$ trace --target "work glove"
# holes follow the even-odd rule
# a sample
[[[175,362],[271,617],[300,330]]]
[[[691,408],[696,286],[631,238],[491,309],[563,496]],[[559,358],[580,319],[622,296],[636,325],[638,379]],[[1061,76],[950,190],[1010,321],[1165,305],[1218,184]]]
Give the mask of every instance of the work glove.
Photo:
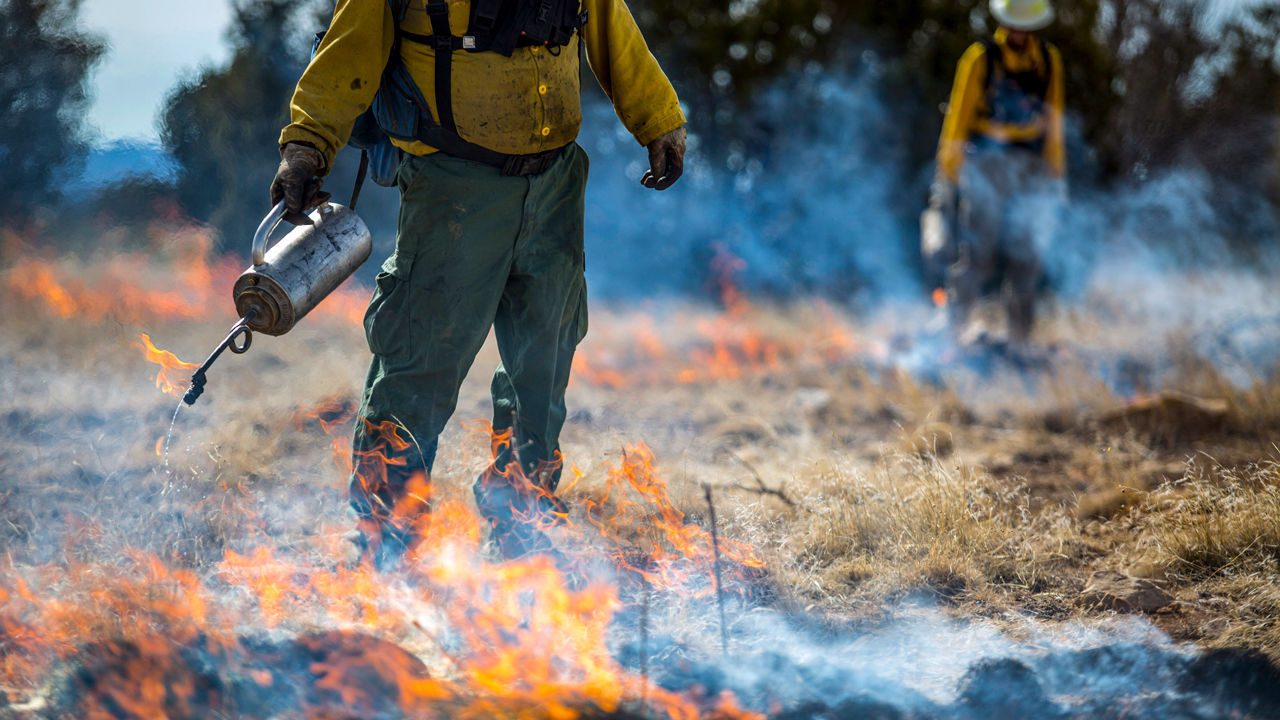
[[[683,171],[683,159],[686,147],[686,129],[682,126],[651,141],[647,146],[650,168],[644,172],[640,182],[645,187],[664,191],[679,179]]]
[[[305,143],[291,142],[281,148],[282,159],[270,188],[270,199],[273,207],[283,199],[285,203],[284,219],[296,225],[309,225],[313,223],[305,213],[330,200],[331,194],[321,191],[322,181],[318,174],[325,168],[325,156],[316,148]]]

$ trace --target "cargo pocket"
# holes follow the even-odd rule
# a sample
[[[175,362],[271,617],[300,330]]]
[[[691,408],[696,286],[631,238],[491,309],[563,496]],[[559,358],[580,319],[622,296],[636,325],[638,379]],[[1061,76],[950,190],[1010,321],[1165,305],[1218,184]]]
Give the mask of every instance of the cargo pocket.
[[[365,314],[363,323],[369,348],[372,353],[384,356],[394,356],[407,353],[409,349],[410,309],[407,304],[408,296],[406,281],[386,271],[377,274],[375,290]]]
[[[584,279],[578,283],[578,297],[572,307],[570,320],[565,327],[561,337],[562,348],[572,351],[585,337],[588,330],[588,320],[587,293]]]

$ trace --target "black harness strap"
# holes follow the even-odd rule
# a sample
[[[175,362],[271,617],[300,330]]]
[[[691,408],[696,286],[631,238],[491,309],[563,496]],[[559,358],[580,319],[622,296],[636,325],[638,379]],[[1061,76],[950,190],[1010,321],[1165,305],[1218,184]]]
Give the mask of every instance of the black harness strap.
[[[1026,83],[1027,89],[1040,96],[1044,97],[1052,72],[1052,59],[1049,52],[1050,44],[1046,41],[1038,37],[1033,37],[1032,41],[1038,43],[1044,63],[1043,68],[1037,69],[1016,74],[1020,80],[1026,80],[1030,77],[1034,77],[1034,82]],[[1010,74],[1003,61],[1003,52],[999,44],[991,37],[985,37],[980,40],[985,50],[986,68],[987,74],[985,82],[985,86],[988,92],[992,89],[997,69],[1004,74]]]
[[[451,64],[453,50],[461,47],[461,39],[452,36],[448,15],[448,6],[445,0],[428,0],[426,10],[431,22],[432,32],[430,45],[435,48],[434,72],[436,104],[439,125],[453,134],[457,131],[452,109],[451,94]]]
[[[405,31],[399,26],[408,4],[402,0],[390,0],[396,13],[396,29],[395,46],[383,78],[383,87],[392,86],[397,94],[406,99],[417,109],[419,115],[412,135],[394,133],[383,127],[388,135],[404,140],[421,141],[451,156],[486,164],[500,169],[504,175],[529,175],[544,172],[564,148],[519,156],[497,152],[463,139],[458,133],[452,107],[451,77],[452,53],[459,50],[479,51],[479,41],[490,42],[479,34],[483,32],[492,33],[496,17],[502,5],[501,0],[473,0],[473,25],[465,38],[451,35],[447,0],[426,0],[426,11],[431,24],[431,35],[424,35]],[[435,50],[434,64],[435,118],[421,92],[402,64],[398,64],[399,44],[403,39],[431,47]],[[575,16],[578,29],[586,23],[586,12]],[[531,43],[550,46],[547,42]],[[512,44],[525,44],[516,39]]]
[[[396,66],[388,71],[383,80],[384,86],[409,102],[417,111],[417,121],[412,134],[405,135],[388,132],[390,136],[405,140],[421,141],[451,156],[484,164],[500,169],[506,175],[522,175],[537,174],[545,170],[560,153],[564,147],[538,153],[519,155],[501,153],[467,141],[455,132],[450,132],[433,120],[426,101],[403,66]]]
[[[367,172],[369,164],[369,152],[365,149],[361,149],[361,157],[348,206],[351,210],[355,209]]]

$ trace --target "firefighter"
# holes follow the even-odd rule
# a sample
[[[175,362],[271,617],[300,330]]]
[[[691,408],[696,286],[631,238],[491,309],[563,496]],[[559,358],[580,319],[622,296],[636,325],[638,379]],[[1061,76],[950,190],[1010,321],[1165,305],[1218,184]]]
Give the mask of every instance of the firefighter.
[[[1035,35],[1055,19],[1049,0],[990,0],[990,11],[999,25],[993,36],[970,45],[959,61],[937,151],[937,175],[929,198],[932,222],[922,219],[926,258],[943,254],[950,326],[957,335],[963,334],[976,301],[995,285],[1003,291],[1010,344],[1025,347],[1033,328],[1035,298],[1041,275],[1037,245],[1043,245],[1065,193],[1065,159],[1063,129],[1064,87],[1063,64],[1059,49]],[[945,226],[954,232],[939,233]]]
[[[357,119],[378,95],[416,117],[416,135],[388,133],[404,154],[396,177],[401,199],[395,250],[382,266],[363,324],[372,356],[356,424],[350,497],[365,554],[381,565],[395,562],[415,540],[414,527],[427,513],[426,485],[442,431],[455,408],[461,383],[492,327],[502,359],[492,377],[494,457],[473,488],[478,508],[500,553],[509,558],[550,549],[541,527],[564,516],[564,505],[553,495],[562,469],[558,437],[566,417],[565,392],[575,348],[588,329],[584,276],[584,195],[589,158],[575,140],[580,127],[579,46],[625,127],[648,152],[649,167],[640,180],[645,187],[664,191],[682,175],[686,123],[675,91],[647,46],[624,0],[338,0],[331,23],[291,98],[291,121],[280,134],[282,160],[270,190],[273,204],[283,198],[289,211],[307,210],[328,197],[318,188]]]

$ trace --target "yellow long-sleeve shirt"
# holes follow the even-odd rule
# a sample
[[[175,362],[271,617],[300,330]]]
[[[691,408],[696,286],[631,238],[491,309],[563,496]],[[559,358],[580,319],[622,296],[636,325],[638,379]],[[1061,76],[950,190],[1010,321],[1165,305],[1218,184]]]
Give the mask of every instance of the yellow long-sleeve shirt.
[[[581,7],[588,12],[587,26],[556,54],[543,47],[517,47],[510,58],[491,52],[455,51],[452,56],[452,106],[458,133],[464,139],[504,154],[529,154],[557,148],[576,139],[582,120],[579,78],[579,42],[585,41],[588,63],[624,125],[642,146],[686,123],[676,93],[647,46],[624,0],[582,0]],[[305,140],[325,154],[327,168],[349,137],[355,119],[371,104],[395,38],[394,19],[387,0],[338,0],[330,27],[298,84],[291,102],[291,123],[281,132],[280,143]],[[434,48],[406,40],[400,44],[401,58],[435,115]],[[424,0],[410,0],[401,29],[426,36],[432,32]],[[450,30],[455,37],[465,33],[470,13],[470,0],[448,0]],[[426,155],[436,150],[422,142],[392,141],[410,154]]]
[[[1015,51],[1008,46],[1008,31],[1002,27],[994,35],[995,42],[1001,53],[1003,66],[1010,72],[1016,73],[1042,69],[1048,61],[1048,77],[1043,115],[1035,122],[1023,125],[997,123],[987,119],[988,112],[986,92],[987,76],[986,48],[983,43],[975,43],[968,48],[959,61],[938,147],[937,164],[939,173],[953,182],[957,180],[965,159],[965,147],[973,135],[980,134],[1005,142],[1018,143],[1043,140],[1043,156],[1054,177],[1063,177],[1066,168],[1063,123],[1065,96],[1062,58],[1056,47],[1032,41],[1021,51]],[[1041,47],[1048,47],[1047,59]]]

